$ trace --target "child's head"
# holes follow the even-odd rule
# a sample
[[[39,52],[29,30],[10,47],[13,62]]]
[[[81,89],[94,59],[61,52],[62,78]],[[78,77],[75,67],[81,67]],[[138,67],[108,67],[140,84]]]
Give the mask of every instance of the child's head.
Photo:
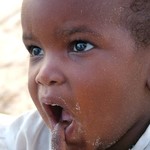
[[[105,149],[109,147],[113,149],[125,150],[135,143],[144,131],[149,123],[150,119],[150,64],[150,52],[149,48],[150,40],[150,22],[149,18],[150,4],[150,0],[70,0],[24,0],[22,12],[23,39],[26,46],[31,55],[29,71],[29,89],[32,99],[47,125],[53,130],[55,129],[56,141],[54,137],[53,143],[57,142],[60,137],[64,137],[63,142],[67,149]]]

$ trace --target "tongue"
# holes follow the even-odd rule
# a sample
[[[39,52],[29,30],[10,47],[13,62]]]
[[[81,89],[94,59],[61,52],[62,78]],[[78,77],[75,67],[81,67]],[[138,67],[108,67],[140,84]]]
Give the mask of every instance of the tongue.
[[[66,111],[63,110],[62,113],[61,121],[64,122],[66,122],[71,123],[73,119],[71,115]]]
[[[57,123],[52,133],[52,137],[51,142],[52,143],[51,146],[51,150],[66,150],[66,148],[65,135],[64,130],[66,126],[66,124],[60,122],[58,123]]]

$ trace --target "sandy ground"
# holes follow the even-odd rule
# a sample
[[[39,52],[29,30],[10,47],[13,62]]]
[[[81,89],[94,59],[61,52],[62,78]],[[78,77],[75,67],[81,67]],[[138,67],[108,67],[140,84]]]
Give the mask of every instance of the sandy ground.
[[[24,112],[27,110],[34,108],[33,104],[28,93],[27,85],[27,81],[28,59],[28,54],[24,47],[24,46],[21,40],[22,33],[20,21],[20,11],[22,0],[1,0],[0,11],[0,90],[0,113],[15,115],[19,115],[19,114]]]

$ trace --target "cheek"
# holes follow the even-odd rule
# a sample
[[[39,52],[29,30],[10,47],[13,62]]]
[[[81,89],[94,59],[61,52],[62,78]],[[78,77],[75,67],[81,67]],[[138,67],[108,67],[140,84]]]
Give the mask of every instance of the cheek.
[[[87,138],[87,139],[92,140],[93,144],[97,138],[101,137],[102,140],[108,139],[108,135],[112,135],[115,137],[113,132],[115,128],[121,124],[122,124],[122,119],[124,120],[121,115],[122,105],[120,100],[121,96],[117,93],[110,87],[109,89],[106,84],[103,87],[99,86],[99,88],[98,89],[96,85],[91,86],[93,87],[89,89],[85,88],[83,89],[81,94],[78,95],[82,96],[80,98],[81,101],[79,102],[80,108],[80,116],[79,116],[85,131]],[[120,118],[120,121],[119,124],[113,120],[117,118]]]
[[[82,75],[84,76],[83,80],[78,83],[76,81],[76,86],[77,84],[81,85],[77,88],[77,85],[76,88],[76,94],[74,94],[78,97],[78,101],[80,108],[80,112],[79,119],[81,122],[83,126],[85,133],[86,138],[91,144],[96,142],[97,139],[101,139],[102,144],[103,143],[108,143],[114,142],[125,133],[128,129],[133,123],[137,117],[136,118],[138,112],[136,109],[136,113],[133,106],[135,106],[134,102],[132,105],[133,94],[132,96],[131,96],[128,91],[132,90],[129,85],[128,82],[130,83],[130,78],[126,78],[126,77],[125,73],[117,75],[118,70],[114,71],[110,69],[109,71],[104,73],[105,72],[100,73],[95,71],[94,76],[93,78],[90,78],[94,75],[88,73],[88,76]],[[135,113],[135,114],[130,115],[131,112],[135,112]],[[130,118],[124,117],[126,116],[130,116]],[[111,72],[116,72],[116,75],[115,73]],[[128,107],[128,112],[127,110]]]
[[[39,89],[38,85],[35,81],[35,79],[37,74],[37,70],[34,70],[34,68],[31,69],[30,67],[29,71],[28,86],[29,92],[32,99],[37,109],[44,121],[49,127],[50,128],[52,127],[49,125],[49,121],[47,115],[45,113],[45,111],[44,111],[42,106],[39,100]]]
[[[38,110],[40,109],[40,104],[38,100],[38,87],[35,81],[36,73],[36,71],[33,71],[35,70],[30,68],[29,70],[28,79],[28,87],[30,95],[32,99]]]

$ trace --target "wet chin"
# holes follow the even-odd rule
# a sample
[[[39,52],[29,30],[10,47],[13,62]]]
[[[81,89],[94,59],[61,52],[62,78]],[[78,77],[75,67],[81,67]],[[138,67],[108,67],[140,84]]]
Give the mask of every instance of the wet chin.
[[[99,134],[94,136],[91,136],[93,132],[90,132],[90,131],[86,134],[85,132],[85,135],[88,135],[84,137],[85,147],[84,146],[83,150],[104,150],[111,147],[112,146],[119,140],[115,139],[117,140],[113,139],[112,140],[109,136],[109,139],[105,140],[104,139],[106,138],[102,137],[104,138],[100,137],[100,136]]]

